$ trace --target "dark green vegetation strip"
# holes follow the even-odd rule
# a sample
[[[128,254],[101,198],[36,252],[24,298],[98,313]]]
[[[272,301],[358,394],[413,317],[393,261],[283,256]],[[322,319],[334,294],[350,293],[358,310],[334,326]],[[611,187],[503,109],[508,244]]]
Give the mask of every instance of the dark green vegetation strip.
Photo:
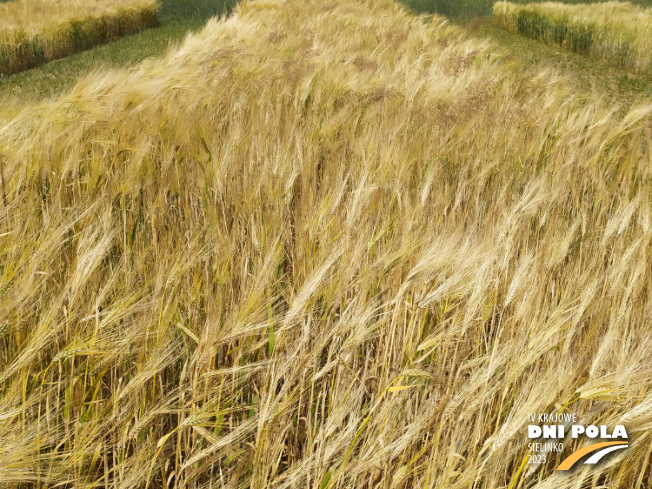
[[[452,17],[465,18],[470,18],[484,16],[490,16],[492,12],[492,8],[495,0],[400,0],[406,5],[415,11],[421,13],[436,13]],[[609,0],[555,0],[560,2],[570,4],[593,3],[600,3]],[[652,7],[652,0],[630,0],[632,3],[648,7]],[[531,0],[512,0],[513,2],[522,4],[533,3]]]
[[[148,57],[162,55],[170,44],[182,41],[189,31],[195,31],[203,27],[208,19],[216,15],[227,15],[239,0],[160,0],[159,16],[160,26],[128,37],[118,39],[113,42],[42,65],[36,68],[0,79],[0,103],[28,103],[58,94],[70,88],[87,73],[96,69],[108,69],[134,65]]]

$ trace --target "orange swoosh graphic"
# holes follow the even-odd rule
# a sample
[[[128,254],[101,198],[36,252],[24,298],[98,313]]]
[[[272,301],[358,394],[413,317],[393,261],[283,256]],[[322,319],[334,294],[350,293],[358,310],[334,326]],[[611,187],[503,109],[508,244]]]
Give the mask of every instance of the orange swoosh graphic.
[[[622,445],[628,443],[625,441],[618,442],[606,442],[590,445],[579,450],[575,452],[568,457],[558,466],[556,470],[568,470],[581,458],[589,453],[605,447],[616,445]]]

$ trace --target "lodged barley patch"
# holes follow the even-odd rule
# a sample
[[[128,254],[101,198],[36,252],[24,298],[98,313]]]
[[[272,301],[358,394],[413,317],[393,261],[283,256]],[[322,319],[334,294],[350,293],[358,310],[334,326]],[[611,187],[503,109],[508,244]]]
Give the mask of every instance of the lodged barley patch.
[[[503,68],[490,44],[470,38],[441,18],[416,18],[390,0],[262,0],[242,2],[233,18],[215,21],[160,60],[149,60],[136,69],[91,75],[64,97],[20,111],[0,106],[0,339],[0,486],[14,489],[27,487],[194,488],[426,488],[576,487],[648,488],[652,416],[650,314],[652,310],[652,105],[613,108],[575,96],[552,70],[526,80]],[[551,454],[544,465],[526,465],[528,413],[566,411],[610,423],[626,423],[631,445],[622,464],[617,458],[573,477],[554,471],[563,455]]]
[[[493,4],[493,19],[495,24],[505,29],[601,59],[637,73],[652,74],[652,9],[635,5],[629,2],[610,1],[606,3],[570,5],[554,2],[536,3],[521,5],[503,1]]]
[[[156,0],[18,0],[0,4],[0,74],[11,74],[30,68],[51,60],[63,57],[108,41],[114,38],[128,35],[158,24],[157,15],[158,6]]]

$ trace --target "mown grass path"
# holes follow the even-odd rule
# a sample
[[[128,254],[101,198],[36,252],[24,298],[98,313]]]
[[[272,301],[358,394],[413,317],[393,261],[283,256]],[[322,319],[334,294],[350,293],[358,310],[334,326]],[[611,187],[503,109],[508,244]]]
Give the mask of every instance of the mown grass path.
[[[134,65],[146,58],[163,54],[170,44],[182,41],[189,31],[199,30],[212,16],[228,14],[239,0],[160,0],[161,6],[159,13],[161,26],[138,33],[69,57],[51,62],[34,69],[0,79],[0,103],[21,104],[37,101],[63,92],[73,86],[75,82],[91,71],[98,69],[107,69]]]
[[[652,80],[648,77],[632,74],[611,65],[605,61],[597,60],[503,30],[492,24],[491,13],[492,0],[400,0],[416,14],[434,14],[445,15],[455,24],[465,28],[474,36],[491,40],[512,69],[524,76],[534,76],[542,69],[548,68],[557,69],[561,75],[565,75],[577,93],[588,95],[598,93],[610,102],[622,104],[626,107],[642,99],[652,99]],[[633,3],[652,8],[652,0],[634,0]],[[565,3],[600,3],[589,0],[560,0]],[[514,3],[529,3],[523,0],[518,0]]]

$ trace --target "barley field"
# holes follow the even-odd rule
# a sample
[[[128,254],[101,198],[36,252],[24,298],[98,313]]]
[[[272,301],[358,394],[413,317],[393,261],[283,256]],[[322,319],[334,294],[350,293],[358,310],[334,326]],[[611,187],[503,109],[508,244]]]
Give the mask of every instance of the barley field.
[[[619,2],[613,1],[594,5],[568,5],[552,2],[518,5],[507,2],[498,2],[494,4],[493,15],[494,23],[503,28],[554,44],[613,63],[617,66],[639,73],[652,74],[652,9],[640,7],[628,2]]]
[[[618,106],[574,91],[561,73],[549,67],[527,78],[506,67],[496,46],[437,16],[419,17],[391,0],[244,0],[229,18],[215,19],[163,57],[149,59],[137,67],[91,73],[66,94],[24,107],[0,106],[0,487],[22,488],[483,488],[651,488],[652,418],[652,340],[652,103],[648,98]],[[567,453],[549,454],[546,464],[528,465],[528,414],[573,412],[588,423],[627,425],[630,446],[626,453],[569,473],[554,471]],[[581,440],[568,440],[569,452],[580,447]]]
[[[12,74],[99,44],[121,36],[128,35],[158,24],[156,0],[113,0],[109,1],[97,0],[17,0],[0,4],[0,75]]]
[[[399,0],[403,3],[415,11],[420,12],[436,13],[448,16],[453,19],[476,20],[483,17],[491,17],[493,6],[497,0]],[[589,4],[597,5],[614,0],[558,0],[558,2],[565,4]],[[644,7],[652,7],[652,0],[630,0],[630,3]],[[510,3],[519,4],[531,4],[540,2],[536,0],[514,0]]]

